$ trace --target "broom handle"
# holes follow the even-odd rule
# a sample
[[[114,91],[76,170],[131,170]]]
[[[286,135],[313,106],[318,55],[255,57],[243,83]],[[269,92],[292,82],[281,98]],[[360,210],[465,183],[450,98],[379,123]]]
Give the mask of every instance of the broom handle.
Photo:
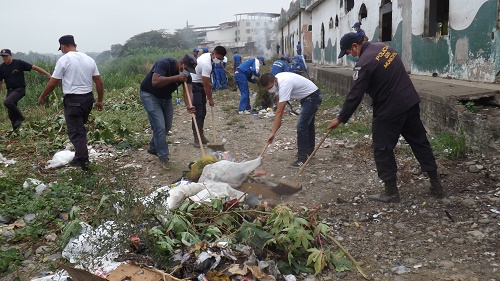
[[[333,129],[334,128],[332,128],[328,130],[325,135],[320,141],[311,154],[306,161],[301,167],[298,172],[294,177],[294,181],[298,181],[297,180],[299,176],[313,157],[324,141],[328,136]]]
[[[196,120],[196,117],[194,113],[191,113],[193,122],[194,123],[197,136],[201,150],[202,154],[202,157],[206,157],[205,151],[204,150],[203,145],[198,127]],[[188,89],[187,84],[188,83],[184,82],[185,89],[189,91],[188,92],[187,94],[188,104],[191,109],[192,105],[192,104],[189,90]]]
[[[215,119],[214,114],[214,110],[212,106],[211,107],[212,123],[213,127],[213,131],[214,143],[215,143],[217,139],[216,134]]]
[[[266,142],[266,144],[260,154],[259,156],[261,159],[263,155],[267,149],[269,145],[270,144]]]

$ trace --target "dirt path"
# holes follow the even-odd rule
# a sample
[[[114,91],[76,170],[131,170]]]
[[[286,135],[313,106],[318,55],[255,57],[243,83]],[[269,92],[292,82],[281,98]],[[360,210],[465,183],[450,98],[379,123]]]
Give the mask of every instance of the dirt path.
[[[361,136],[355,141],[328,138],[299,179],[303,186],[303,190],[291,196],[270,200],[270,202],[291,202],[307,206],[321,205],[321,216],[334,227],[332,235],[337,238],[376,280],[500,280],[500,213],[499,155],[492,155],[456,161],[441,161],[440,171],[449,196],[441,201],[427,196],[428,181],[419,171],[419,167],[403,143],[397,155],[400,172],[398,181],[403,201],[399,204],[384,204],[367,201],[366,195],[379,192],[383,185],[378,179],[370,147],[371,141],[369,136]],[[257,121],[250,115],[237,115],[239,93],[227,90],[215,93],[218,142],[225,140],[225,147],[235,162],[251,160],[258,156],[271,129],[273,118],[266,118],[261,113]],[[166,172],[160,168],[155,157],[142,150],[130,152],[119,161],[139,165],[133,177],[142,190],[152,190],[177,180],[187,168],[187,163],[200,159],[201,151],[192,146],[191,118],[182,107],[176,107],[170,147],[171,170]],[[278,182],[282,178],[291,179],[298,170],[287,167],[295,158],[296,124],[297,116],[287,115],[273,145],[267,151],[264,161],[258,169],[266,172],[262,179]],[[363,280],[354,270],[347,273],[328,272],[322,275],[322,279]],[[333,116],[331,110],[318,113],[317,124],[329,121]],[[206,137],[213,140],[210,111],[206,121]],[[318,134],[317,141],[323,136]],[[401,273],[393,272],[393,268]]]

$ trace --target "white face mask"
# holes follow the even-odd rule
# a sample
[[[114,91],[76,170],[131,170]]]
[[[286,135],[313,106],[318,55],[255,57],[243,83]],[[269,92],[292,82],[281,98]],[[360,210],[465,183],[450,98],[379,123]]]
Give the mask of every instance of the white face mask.
[[[274,86],[269,89],[268,90],[269,93],[274,94],[276,93],[278,89],[276,85],[272,85]]]
[[[349,54],[347,57],[350,61],[355,62],[357,62],[359,60],[359,56],[353,56]]]
[[[218,64],[221,63],[221,60],[216,57],[215,56],[214,54],[213,62],[214,64]]]
[[[181,73],[189,77],[191,73],[188,71],[184,69]]]

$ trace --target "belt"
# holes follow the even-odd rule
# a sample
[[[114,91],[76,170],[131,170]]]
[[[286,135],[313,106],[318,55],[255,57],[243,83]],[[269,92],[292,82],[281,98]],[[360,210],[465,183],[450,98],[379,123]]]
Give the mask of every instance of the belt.
[[[85,95],[92,94],[92,90],[91,92],[82,94],[70,93],[64,94],[64,96],[69,95],[83,95],[81,96]]]
[[[314,92],[310,94],[302,99],[300,100],[302,101],[312,96],[313,95],[317,94],[319,91],[319,89]]]

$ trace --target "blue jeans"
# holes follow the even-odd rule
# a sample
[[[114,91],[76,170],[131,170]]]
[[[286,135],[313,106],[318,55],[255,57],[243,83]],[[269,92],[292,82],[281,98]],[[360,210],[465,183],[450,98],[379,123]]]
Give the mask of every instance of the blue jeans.
[[[249,110],[251,109],[250,100],[250,93],[249,89],[248,82],[246,75],[242,73],[234,74],[234,78],[237,84],[241,95],[238,110],[240,111]]]
[[[169,154],[167,139],[166,139],[168,131],[172,128],[174,109],[172,99],[161,99],[147,92],[141,91],[140,96],[143,106],[146,110],[153,134],[152,138],[149,143],[149,150],[156,150],[158,158],[161,160],[167,158]]]
[[[301,112],[299,116],[297,123],[297,134],[298,156],[298,160],[304,162],[306,161],[308,157],[313,151],[315,147],[315,115],[320,106],[322,101],[322,97],[321,93],[318,89],[317,91],[311,94],[305,98],[300,101],[301,105]]]

